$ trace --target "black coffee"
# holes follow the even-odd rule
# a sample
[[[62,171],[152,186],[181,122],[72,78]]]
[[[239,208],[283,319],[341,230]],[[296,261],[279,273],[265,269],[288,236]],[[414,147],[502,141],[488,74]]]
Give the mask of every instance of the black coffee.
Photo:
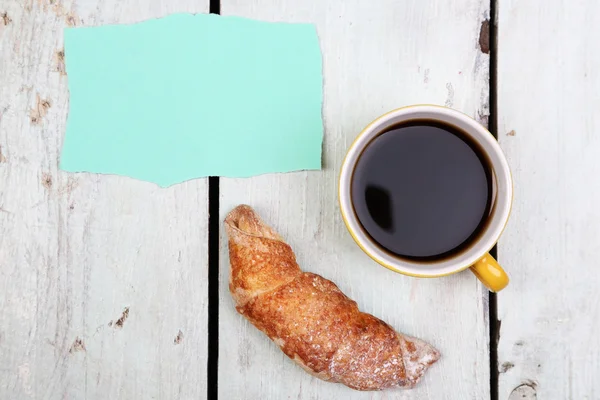
[[[445,257],[466,247],[480,232],[489,213],[492,196],[492,176],[486,158],[474,143],[470,142],[466,135],[454,128],[441,123],[423,120],[410,122],[395,126],[373,139],[361,154],[352,177],[351,194],[356,214],[364,229],[380,246],[397,255],[410,258],[432,258]]]

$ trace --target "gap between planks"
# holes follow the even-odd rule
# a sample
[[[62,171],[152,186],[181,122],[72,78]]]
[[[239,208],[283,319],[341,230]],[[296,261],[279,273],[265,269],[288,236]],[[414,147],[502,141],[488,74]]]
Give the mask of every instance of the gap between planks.
[[[218,400],[218,377],[219,325],[219,232],[220,228],[219,211],[219,177],[209,177],[209,224],[208,247],[209,255],[208,259],[209,263],[208,276],[209,281],[208,288],[208,335],[207,398],[209,400]],[[220,0],[210,0],[209,9],[209,13],[220,15]]]

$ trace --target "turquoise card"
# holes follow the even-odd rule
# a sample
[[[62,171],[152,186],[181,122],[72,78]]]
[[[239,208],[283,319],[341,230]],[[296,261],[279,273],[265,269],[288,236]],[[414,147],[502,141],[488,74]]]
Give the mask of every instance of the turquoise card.
[[[322,59],[315,27],[309,24],[269,23],[234,17],[199,14],[178,14],[131,25],[72,28],[65,29],[65,54],[70,96],[70,107],[60,166],[65,171],[123,175],[167,186],[198,177],[213,176],[246,177],[259,174],[320,168],[323,127],[321,112],[322,102]]]

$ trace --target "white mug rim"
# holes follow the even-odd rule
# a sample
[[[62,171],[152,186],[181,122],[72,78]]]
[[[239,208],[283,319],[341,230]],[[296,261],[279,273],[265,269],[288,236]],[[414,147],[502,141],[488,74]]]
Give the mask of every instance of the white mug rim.
[[[511,172],[507,161],[495,137],[484,127],[468,115],[447,107],[432,105],[414,105],[393,110],[381,116],[369,124],[356,138],[348,150],[341,169],[339,184],[339,201],[343,219],[354,240],[365,253],[378,263],[396,272],[408,275],[422,277],[436,277],[448,275],[461,271],[471,266],[491,250],[503,232],[511,212],[513,191]],[[364,230],[355,214],[350,195],[351,181],[356,162],[370,141],[391,126],[411,120],[423,120],[423,119],[439,121],[456,127],[468,135],[481,146],[488,158],[495,176],[496,186],[496,195],[492,214],[487,226],[475,241],[466,249],[452,256],[432,261],[420,261],[399,257],[384,250],[374,242]]]

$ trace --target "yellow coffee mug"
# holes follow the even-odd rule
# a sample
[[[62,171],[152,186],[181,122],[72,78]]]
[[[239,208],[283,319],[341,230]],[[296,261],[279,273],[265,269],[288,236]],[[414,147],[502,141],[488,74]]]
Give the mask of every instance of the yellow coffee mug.
[[[507,286],[509,279],[506,273],[489,253],[501,235],[507,223],[511,211],[513,193],[511,173],[506,159],[497,141],[489,131],[469,116],[449,108],[431,105],[415,105],[394,110],[380,117],[367,126],[358,136],[350,147],[342,165],[339,184],[339,199],[342,216],[351,235],[364,252],[377,262],[393,271],[410,276],[423,277],[437,277],[446,276],[469,268],[484,285],[492,291],[497,292]],[[351,189],[352,177],[359,158],[363,151],[375,137],[395,126],[413,120],[427,120],[452,126],[467,135],[485,154],[491,166],[493,188],[492,193],[492,204],[483,229],[468,247],[448,257],[424,261],[416,259],[404,258],[386,251],[376,244],[359,222],[352,203]]]

